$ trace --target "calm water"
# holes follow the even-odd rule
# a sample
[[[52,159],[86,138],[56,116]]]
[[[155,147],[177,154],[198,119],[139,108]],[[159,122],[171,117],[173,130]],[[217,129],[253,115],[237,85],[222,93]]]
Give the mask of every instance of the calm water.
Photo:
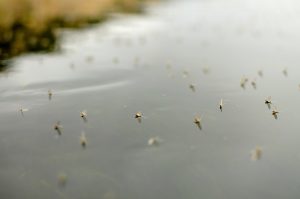
[[[178,199],[247,199],[299,199],[300,165],[299,128],[300,92],[298,87],[300,74],[299,46],[300,42],[300,3],[295,0],[243,0],[184,0],[168,2],[150,6],[145,15],[135,16],[117,15],[105,23],[80,31],[63,30],[60,51],[52,54],[26,55],[14,59],[10,68],[0,74],[0,126],[0,196],[4,199],[60,198],[65,199],[115,199],[165,199],[169,198]],[[276,121],[263,100],[269,95],[280,112]],[[262,159],[251,162],[250,151],[260,145],[263,151]],[[244,75],[251,81],[256,79],[257,89],[253,89],[249,81],[244,90],[240,86],[240,80]],[[79,140],[82,130],[86,133],[88,144],[85,150],[81,148]],[[157,136],[161,139],[159,146],[147,146],[148,139]],[[203,116],[201,131],[192,121],[197,114]],[[58,136],[52,126],[61,120],[62,135]],[[140,110],[144,116],[140,124],[134,118],[134,114]],[[82,121],[79,112],[87,109],[87,122]],[[66,176],[65,186],[59,184],[58,175]],[[224,109],[221,113],[218,106],[220,98],[224,98]],[[22,116],[18,110],[21,106],[30,109]],[[53,90],[52,100],[48,100],[48,88]],[[257,70],[263,70],[263,77],[258,77]],[[195,83],[195,93],[188,87]],[[287,67],[287,77],[281,72]]]

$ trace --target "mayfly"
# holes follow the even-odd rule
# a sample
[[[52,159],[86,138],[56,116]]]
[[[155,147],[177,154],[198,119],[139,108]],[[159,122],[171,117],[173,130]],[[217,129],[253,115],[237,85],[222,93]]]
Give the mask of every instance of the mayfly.
[[[278,116],[279,112],[276,107],[273,107],[272,111],[272,115],[273,115],[275,119],[278,119]]]
[[[62,126],[60,121],[59,121],[55,124],[54,125],[54,130],[56,130],[59,136],[60,135],[62,134]]]
[[[272,102],[271,100],[271,96],[268,96],[265,100],[265,104],[267,105],[270,110]]]
[[[141,123],[141,120],[143,116],[141,112],[137,112],[134,117],[138,120],[139,123]]]
[[[80,117],[85,121],[83,122],[87,122],[87,111],[85,110],[80,112]]]
[[[197,115],[194,119],[194,122],[200,130],[202,130],[202,126],[201,121],[202,121],[202,117],[198,116]]]

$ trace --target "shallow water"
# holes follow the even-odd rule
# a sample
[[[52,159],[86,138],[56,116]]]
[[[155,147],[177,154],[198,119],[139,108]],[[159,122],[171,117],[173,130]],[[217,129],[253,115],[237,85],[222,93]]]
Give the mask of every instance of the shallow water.
[[[150,6],[145,15],[116,15],[106,22],[81,31],[63,30],[60,51],[52,54],[30,54],[14,59],[10,68],[0,74],[1,107],[0,162],[0,198],[106,198],[138,199],[163,198],[215,198],[226,198],[230,199],[251,198],[264,199],[299,198],[300,166],[298,115],[300,95],[298,86],[300,76],[298,53],[300,37],[300,5],[298,1],[242,0],[189,0],[185,1],[170,1]],[[276,121],[270,111],[264,103],[266,96],[272,96],[273,102],[280,112]],[[260,145],[263,151],[261,160],[251,162],[250,151]],[[257,81],[257,88],[253,89],[249,81],[244,89],[240,87],[240,79],[244,76]],[[80,145],[79,138],[83,130],[89,142],[84,150]],[[147,146],[148,138],[159,136],[160,142],[158,146]],[[195,115],[203,116],[201,131],[193,122]],[[62,135],[58,136],[52,126],[61,120]],[[58,177],[61,173],[67,177],[65,186],[59,186]],[[144,114],[141,124],[133,117],[139,110]],[[87,109],[87,122],[83,121],[79,113]],[[222,113],[218,107],[221,98],[225,101]],[[30,109],[22,115],[18,110],[21,106]],[[48,100],[48,88],[53,91],[52,99]],[[263,77],[258,77],[257,70],[263,70]],[[195,83],[195,93],[188,87]],[[281,72],[287,67],[287,77]]]

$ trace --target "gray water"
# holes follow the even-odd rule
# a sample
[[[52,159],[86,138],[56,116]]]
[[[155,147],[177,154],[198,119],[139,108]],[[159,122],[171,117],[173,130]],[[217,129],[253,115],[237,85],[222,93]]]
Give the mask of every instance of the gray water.
[[[243,0],[184,0],[165,2],[149,6],[144,15],[114,15],[107,22],[82,30],[61,30],[62,38],[59,51],[51,54],[28,54],[14,59],[10,68],[0,74],[0,126],[0,198],[7,199],[57,198],[82,199],[102,198],[107,199],[168,199],[247,199],[298,199],[300,195],[300,162],[298,120],[300,94],[299,89],[300,3],[295,0]],[[279,109],[278,120],[274,119],[264,101],[267,96],[272,96],[273,104]],[[250,152],[257,146],[262,147],[262,158],[256,161],[251,161]],[[86,133],[88,144],[84,150],[79,141],[82,130]],[[196,115],[202,115],[202,130],[198,129],[193,120]],[[62,136],[58,135],[52,125],[61,120]],[[148,139],[158,136],[159,146],[148,146]],[[240,87],[241,77],[248,77],[249,81],[244,89]],[[87,122],[83,121],[79,113],[84,110],[88,111]],[[134,117],[139,110],[144,116],[140,124]],[[59,175],[66,176],[65,186],[59,183]],[[218,110],[220,98],[224,101],[223,111]],[[256,79],[257,89],[252,88],[250,81]],[[48,88],[53,91],[52,100],[48,99]],[[30,109],[22,115],[19,111],[21,107]],[[189,84],[195,84],[195,92],[189,88]],[[258,76],[258,70],[263,70],[263,77]],[[282,72],[286,67],[288,73],[286,77]]]

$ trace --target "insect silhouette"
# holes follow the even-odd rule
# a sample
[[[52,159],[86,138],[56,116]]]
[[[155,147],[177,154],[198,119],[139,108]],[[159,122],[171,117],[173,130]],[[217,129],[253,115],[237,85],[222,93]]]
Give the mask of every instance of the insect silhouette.
[[[251,160],[256,161],[261,159],[262,155],[262,148],[258,146],[256,146],[255,149],[254,148],[251,152]]]
[[[223,105],[224,107],[223,99],[221,99],[219,104],[219,108],[222,113],[223,110]]]
[[[85,111],[81,111],[80,113],[80,117],[85,121],[83,122],[87,122],[87,111],[83,110]]]
[[[134,117],[136,118],[139,123],[141,123],[142,119],[143,116],[141,112],[137,112]]]
[[[269,110],[271,107],[272,101],[271,100],[271,96],[269,96],[265,99],[265,103],[268,107]]]
[[[19,110],[22,116],[24,116],[24,112],[26,112],[30,110],[26,108],[20,108]]]
[[[58,122],[54,124],[54,130],[56,130],[59,136],[60,135],[62,134],[62,126],[60,121],[58,121]]]
[[[272,112],[273,117],[276,119],[278,119],[278,116],[279,112],[276,107],[273,107]]]
[[[201,125],[202,118],[200,116],[196,116],[194,119],[194,124],[196,124],[199,129],[202,130],[202,123]]]

